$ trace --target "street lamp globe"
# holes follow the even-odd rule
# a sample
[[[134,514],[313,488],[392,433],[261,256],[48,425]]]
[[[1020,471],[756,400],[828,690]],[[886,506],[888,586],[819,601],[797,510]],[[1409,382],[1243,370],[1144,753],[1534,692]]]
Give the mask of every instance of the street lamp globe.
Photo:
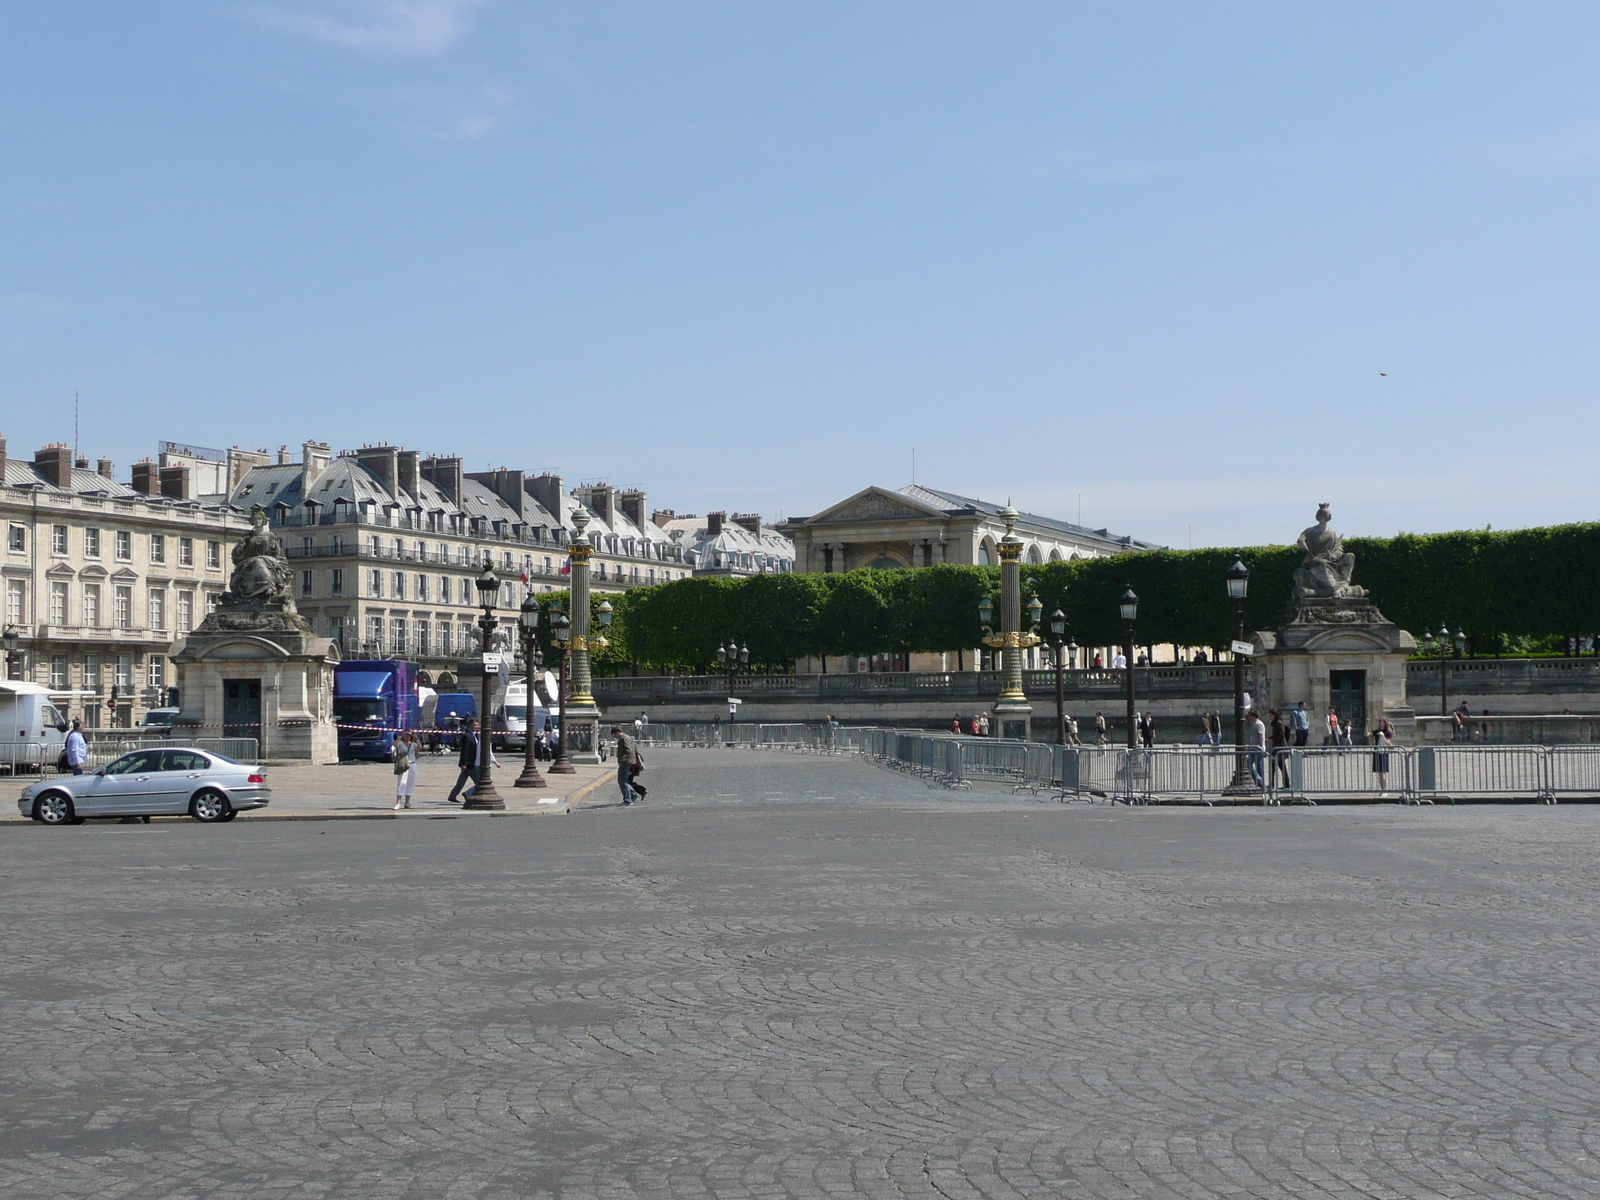
[[[1424,654],[1429,655],[1433,653],[1436,644],[1433,634],[1429,631],[1425,629],[1422,636],[1421,647]]]
[[[1062,609],[1058,608],[1051,613],[1049,620],[1050,628],[1053,640],[1060,642],[1065,631],[1066,625],[1066,617]]]
[[[520,607],[518,618],[518,624],[524,635],[531,639],[535,634],[539,623],[540,607],[534,595],[530,592],[524,599]]]
[[[719,643],[716,652],[716,657],[719,664],[725,664],[727,660],[728,654],[727,648]]]
[[[1454,643],[1457,657],[1462,657],[1465,652],[1467,636],[1463,630],[1458,628],[1455,634]]]
[[[991,597],[986,594],[980,600],[978,604],[980,620],[985,627],[992,626],[993,604]]]
[[[597,617],[598,623],[602,628],[606,628],[611,624],[613,617],[613,609],[609,601],[602,601],[597,610]]]
[[[1233,562],[1227,569],[1225,573],[1227,592],[1229,599],[1236,601],[1242,601],[1247,597],[1249,570],[1237,555]]]
[[[1027,606],[1030,624],[1031,628],[1037,629],[1042,618],[1043,606],[1036,594],[1031,597]]]
[[[491,561],[486,555],[483,572],[475,582],[480,604],[486,613],[493,612],[500,587],[500,582],[494,571]]]
[[[552,625],[556,640],[562,642],[569,640],[569,635],[571,622],[564,610],[558,608],[552,620]]]
[[[1138,603],[1138,597],[1129,584],[1126,588],[1119,601],[1119,609],[1122,621],[1130,623],[1137,621]]]
[[[738,660],[742,666],[749,663],[749,653],[747,645],[740,645],[738,652]]]

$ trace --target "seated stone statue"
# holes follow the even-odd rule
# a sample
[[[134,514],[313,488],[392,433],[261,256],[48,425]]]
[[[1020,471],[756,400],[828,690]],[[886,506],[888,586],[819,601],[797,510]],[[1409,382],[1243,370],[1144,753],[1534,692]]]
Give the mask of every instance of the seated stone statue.
[[[277,538],[269,529],[265,510],[257,504],[251,511],[252,531],[231,551],[234,568],[227,590],[220,599],[224,608],[273,609],[295,612],[292,596],[292,572]]]
[[[1306,598],[1353,599],[1365,597],[1366,591],[1351,582],[1356,557],[1343,549],[1342,537],[1330,527],[1331,513],[1329,506],[1324,503],[1317,509],[1315,525],[1302,532],[1296,544],[1306,555],[1301,565],[1294,571],[1292,595],[1298,599]]]

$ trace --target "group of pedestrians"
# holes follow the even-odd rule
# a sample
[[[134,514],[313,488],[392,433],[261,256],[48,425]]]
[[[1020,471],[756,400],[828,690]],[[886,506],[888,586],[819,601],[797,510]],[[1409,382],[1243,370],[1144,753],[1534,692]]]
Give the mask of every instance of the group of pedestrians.
[[[976,737],[988,737],[990,730],[989,718],[987,713],[981,713],[964,721],[958,714],[951,719],[950,732],[957,735],[968,735]]]
[[[1270,728],[1256,709],[1249,710],[1246,730],[1246,743],[1250,775],[1257,787],[1266,788],[1268,771],[1272,772],[1272,783],[1287,789],[1293,787],[1289,766],[1291,749],[1307,746],[1310,718],[1304,702],[1300,702],[1286,720],[1278,709],[1269,709]],[[1386,716],[1378,718],[1368,738],[1372,746],[1371,771],[1378,776],[1380,793],[1387,790],[1387,776],[1391,768],[1391,751],[1394,745],[1394,727]],[[1330,707],[1326,716],[1328,732],[1324,746],[1354,746],[1351,722],[1341,720],[1336,710]],[[1272,766],[1268,767],[1269,749]]]

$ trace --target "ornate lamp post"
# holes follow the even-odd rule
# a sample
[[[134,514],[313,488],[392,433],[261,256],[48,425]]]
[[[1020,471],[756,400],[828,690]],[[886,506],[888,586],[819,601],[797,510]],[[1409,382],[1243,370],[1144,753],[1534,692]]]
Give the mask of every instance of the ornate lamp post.
[[[1235,774],[1230,786],[1245,790],[1253,790],[1253,781],[1249,778],[1247,758],[1244,747],[1246,715],[1244,705],[1245,657],[1234,650],[1233,658]],[[1245,605],[1248,589],[1249,570],[1238,556],[1225,572],[1226,592],[1234,607],[1235,624],[1234,636],[1235,642],[1243,642],[1245,633]]]
[[[563,709],[563,747],[574,763],[597,764],[600,716],[592,691],[590,650],[604,648],[608,643],[603,634],[590,637],[590,559],[594,549],[584,533],[591,515],[580,505],[571,517],[576,533],[568,549],[572,560],[571,583],[571,621],[570,654],[571,695]],[[610,620],[610,606],[605,603],[598,614],[603,628]]]
[[[738,706],[733,695],[735,674],[741,665],[748,664],[749,656],[747,645],[740,645],[731,640],[726,647],[719,644],[716,655],[719,665],[725,665],[728,673],[729,711],[729,723],[727,745],[731,748],[734,744],[734,732],[733,728]]]
[[[987,598],[980,602],[980,615],[984,624],[983,644],[1002,651],[1002,685],[1000,694],[993,707],[992,728],[996,737],[1024,740],[1028,737],[1032,711],[1023,689],[1022,666],[1022,649],[1038,645],[1041,640],[1033,629],[1021,630],[1020,560],[1024,542],[1013,533],[1020,514],[1009,504],[999,513],[1007,528],[997,547],[1001,562],[1001,628],[998,636],[991,630],[992,604]],[[1035,611],[1030,604],[1030,616]]]
[[[19,678],[16,670],[19,650],[20,636],[15,626],[8,624],[0,635],[0,639],[3,643],[6,657],[6,678],[11,679]]]
[[[491,710],[493,677],[488,665],[494,633],[498,623],[494,615],[495,603],[501,584],[493,569],[492,560],[486,556],[483,572],[475,582],[482,611],[478,626],[481,630],[484,664],[479,726],[479,776],[476,788],[464,803],[463,808],[502,810],[506,805],[495,789],[491,778],[492,742],[489,714]]]
[[[1452,640],[1448,628],[1442,625],[1435,642],[1434,635],[1425,631],[1423,637],[1421,648],[1425,655],[1431,655],[1437,645],[1440,662],[1441,715],[1448,715],[1447,666]],[[1454,636],[1455,657],[1461,657],[1464,653],[1467,639],[1464,630],[1458,629]]]
[[[1119,612],[1125,627],[1124,648],[1126,695],[1126,712],[1128,747],[1135,750],[1138,746],[1138,733],[1135,720],[1136,693],[1133,661],[1138,603],[1138,598],[1129,583],[1119,601]]]
[[[570,637],[571,623],[564,610],[557,608],[552,617],[553,642],[561,651],[559,671],[557,743],[552,764],[548,770],[549,774],[575,774],[575,767],[567,754],[567,720],[568,662],[570,655]]]
[[[526,687],[525,712],[525,760],[523,770],[512,786],[520,788],[542,788],[547,786],[547,782],[537,769],[535,757],[536,741],[533,716],[534,683],[536,670],[542,663],[542,656],[536,641],[540,612],[539,604],[531,590],[524,598],[519,612],[518,623],[521,636]]]
[[[1050,641],[1054,654],[1057,721],[1057,745],[1066,745],[1066,719],[1064,709],[1064,691],[1063,676],[1065,644],[1063,640],[1066,626],[1066,617],[1061,609],[1057,608],[1050,614],[1049,623],[1051,637]]]

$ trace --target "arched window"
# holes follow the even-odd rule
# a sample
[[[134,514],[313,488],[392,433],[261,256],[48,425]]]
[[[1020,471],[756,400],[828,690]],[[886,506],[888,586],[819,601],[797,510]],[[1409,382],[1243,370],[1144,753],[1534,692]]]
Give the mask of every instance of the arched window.
[[[1039,565],[1042,561],[1038,546],[1030,544],[1026,553],[1026,561],[1031,565]]]

